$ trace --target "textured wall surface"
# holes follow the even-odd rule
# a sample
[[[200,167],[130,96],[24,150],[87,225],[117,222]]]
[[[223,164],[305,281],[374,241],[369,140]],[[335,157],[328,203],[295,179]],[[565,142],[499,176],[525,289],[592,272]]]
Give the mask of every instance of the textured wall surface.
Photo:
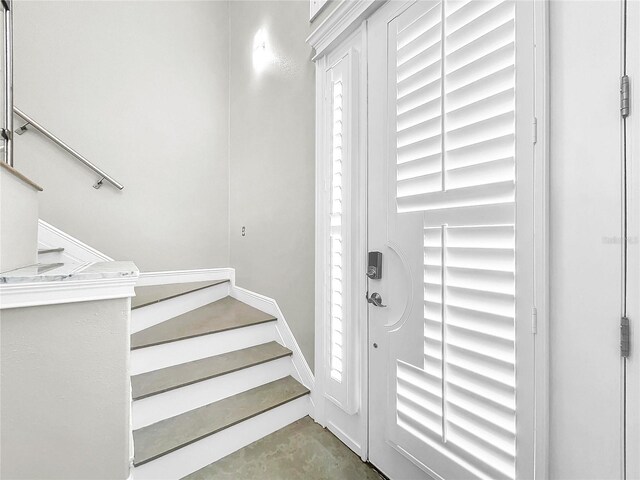
[[[129,444],[130,386],[128,373],[129,337],[129,299],[113,300],[2,310],[0,318],[0,372],[2,383],[0,394],[0,421],[1,425],[0,477],[8,479],[125,479],[129,476]]]

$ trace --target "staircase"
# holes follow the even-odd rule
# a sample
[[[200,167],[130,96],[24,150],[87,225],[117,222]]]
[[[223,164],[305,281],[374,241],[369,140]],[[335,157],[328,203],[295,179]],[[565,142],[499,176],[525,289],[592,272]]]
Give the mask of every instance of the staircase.
[[[309,390],[300,382],[292,361],[293,351],[283,345],[283,336],[278,330],[276,317],[234,298],[234,287],[227,280],[142,286],[136,288],[136,296],[132,300],[131,331],[131,358],[132,414],[134,479],[182,478],[263,437],[309,414]]]

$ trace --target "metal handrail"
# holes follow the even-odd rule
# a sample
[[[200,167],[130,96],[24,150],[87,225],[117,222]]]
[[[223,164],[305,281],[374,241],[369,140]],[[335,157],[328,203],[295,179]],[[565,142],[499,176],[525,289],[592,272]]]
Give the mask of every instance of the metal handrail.
[[[4,75],[3,95],[4,105],[4,109],[3,116],[4,124],[0,131],[2,139],[3,149],[3,158],[4,162],[12,167],[14,166],[13,157],[13,116],[11,111],[13,104],[13,16],[12,8],[13,4],[12,0],[1,0],[3,11],[3,19],[4,33],[3,37]]]
[[[48,139],[63,149],[101,177],[94,186],[95,189],[99,188],[105,180],[120,190],[121,190],[125,187],[101,169],[95,165],[78,152],[73,149],[25,113],[15,106],[14,105],[13,110],[16,115],[26,122],[26,123],[17,129],[15,133],[21,134],[28,130],[29,125],[39,132]]]

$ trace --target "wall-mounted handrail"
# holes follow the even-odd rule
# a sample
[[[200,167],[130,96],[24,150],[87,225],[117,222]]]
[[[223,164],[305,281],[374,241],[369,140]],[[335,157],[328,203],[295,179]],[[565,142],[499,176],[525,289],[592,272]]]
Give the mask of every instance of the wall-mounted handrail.
[[[39,132],[48,139],[63,149],[101,177],[94,186],[94,188],[99,188],[105,180],[120,190],[121,190],[125,187],[101,169],[95,165],[78,152],[73,149],[25,113],[18,108],[14,106],[13,110],[16,115],[26,122],[26,123],[17,129],[16,133],[21,134],[28,130],[29,125]]]

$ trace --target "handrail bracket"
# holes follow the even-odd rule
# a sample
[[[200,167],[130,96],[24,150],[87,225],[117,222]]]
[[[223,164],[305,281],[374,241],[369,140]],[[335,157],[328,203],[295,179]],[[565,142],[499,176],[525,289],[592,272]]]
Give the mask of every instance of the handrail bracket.
[[[27,122],[15,130],[15,133],[19,135],[21,135],[25,133],[28,129],[28,127],[30,124],[30,122]]]

